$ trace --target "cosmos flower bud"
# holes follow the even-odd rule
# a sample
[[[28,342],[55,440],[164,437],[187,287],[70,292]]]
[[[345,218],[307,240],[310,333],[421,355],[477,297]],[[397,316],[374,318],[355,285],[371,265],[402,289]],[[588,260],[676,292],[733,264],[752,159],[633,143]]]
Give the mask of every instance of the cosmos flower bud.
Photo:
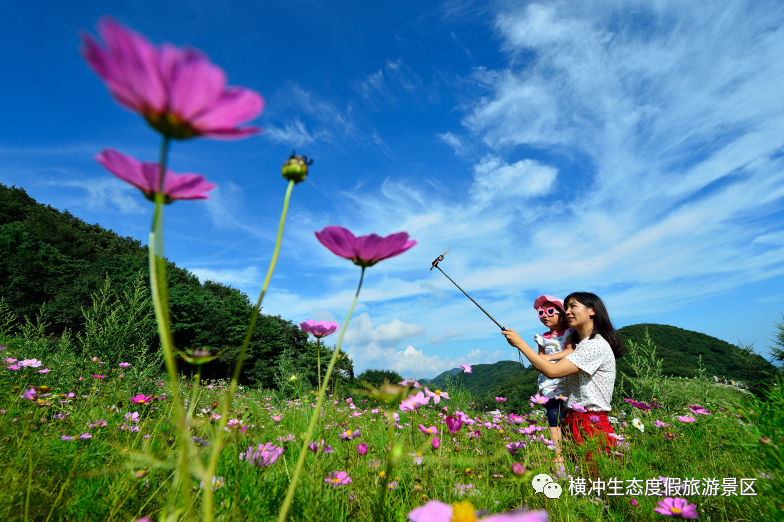
[[[289,181],[293,181],[297,184],[305,180],[308,174],[308,168],[313,162],[313,160],[308,160],[307,156],[296,156],[294,151],[290,157],[282,167],[281,171],[284,178]]]

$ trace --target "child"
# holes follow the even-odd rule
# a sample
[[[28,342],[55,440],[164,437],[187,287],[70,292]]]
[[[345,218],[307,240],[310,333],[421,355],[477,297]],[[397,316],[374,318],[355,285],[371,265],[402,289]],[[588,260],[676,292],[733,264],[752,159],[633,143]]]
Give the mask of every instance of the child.
[[[569,338],[573,332],[566,322],[563,301],[553,296],[545,294],[537,298],[534,303],[534,307],[538,312],[540,320],[550,331],[542,335],[536,335],[534,339],[539,346],[539,353],[545,359],[554,363],[575,351],[573,345],[569,343]],[[563,378],[549,378],[540,373],[538,378],[539,388],[539,395],[548,399],[545,405],[551,438],[556,448],[556,458],[554,462],[564,462],[561,455],[560,442],[562,437],[560,425],[563,418],[563,413],[566,409]]]

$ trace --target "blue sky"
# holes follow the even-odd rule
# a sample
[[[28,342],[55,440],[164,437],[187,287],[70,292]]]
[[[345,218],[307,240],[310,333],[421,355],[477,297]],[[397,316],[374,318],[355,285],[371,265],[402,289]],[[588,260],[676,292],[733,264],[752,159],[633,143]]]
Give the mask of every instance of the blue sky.
[[[263,311],[294,320],[344,320],[360,270],[321,247],[312,233],[334,223],[360,234],[407,231],[419,244],[405,254],[370,269],[345,341],[358,369],[391,367],[407,377],[429,377],[462,363],[484,363],[516,357],[494,325],[429,264],[449,247],[443,269],[504,325],[519,330],[527,340],[542,329],[531,306],[535,296],[585,290],[603,296],[617,327],[643,322],[668,324],[754,345],[763,355],[784,309],[784,33],[784,6],[779,2],[718,1],[699,5],[687,2],[386,2],[82,2],[7,5],[0,32],[6,75],[0,86],[6,124],[0,128],[0,182],[23,187],[37,200],[146,243],[152,206],[134,189],[111,177],[91,157],[108,146],[145,160],[155,160],[160,140],[138,116],[117,106],[78,54],[78,30],[92,31],[99,16],[107,13],[155,42],[198,47],[226,71],[230,82],[262,93],[268,106],[255,123],[266,128],[262,135],[238,142],[195,140],[174,144],[169,167],[178,172],[200,172],[219,186],[210,201],[177,203],[166,208],[166,255],[195,274],[237,286],[255,299],[269,261],[285,186],[278,169],[292,149],[315,159],[309,179],[295,188],[281,256]]]

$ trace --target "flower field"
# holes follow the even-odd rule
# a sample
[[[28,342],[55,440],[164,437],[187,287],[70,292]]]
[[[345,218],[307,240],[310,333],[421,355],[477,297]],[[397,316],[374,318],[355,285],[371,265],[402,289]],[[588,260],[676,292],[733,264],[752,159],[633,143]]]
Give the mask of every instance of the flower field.
[[[545,509],[550,520],[646,520],[663,515],[711,520],[774,519],[782,501],[775,488],[781,486],[780,425],[784,401],[777,387],[766,402],[703,383],[665,382],[665,397],[645,401],[619,400],[613,414],[619,441],[618,454],[584,460],[586,449],[564,444],[565,464],[556,464],[540,406],[525,412],[505,411],[501,400],[497,412],[473,411],[470,395],[453,386],[444,391],[428,390],[409,380],[408,385],[329,398],[305,455],[305,464],[288,516],[290,520],[471,520],[526,508],[507,520],[541,520],[534,512]],[[226,382],[202,382],[198,388],[184,375],[177,390],[162,380],[134,380],[128,363],[84,359],[80,370],[64,376],[49,360],[26,359],[23,345],[12,342],[1,352],[5,362],[0,423],[4,467],[1,510],[5,520],[157,520],[167,509],[178,464],[175,394],[190,417],[191,458],[205,463],[219,428],[218,404],[227,390]],[[214,491],[214,520],[274,520],[278,516],[315,402],[315,392],[288,400],[282,393],[238,387],[226,424],[224,445],[211,483],[200,480],[192,466],[183,486],[190,490],[189,504],[178,517],[197,520],[206,489]],[[533,477],[548,473],[563,489],[560,498],[548,498],[532,488]],[[703,395],[695,404],[678,404],[691,393]],[[455,507],[440,511],[432,499]]]

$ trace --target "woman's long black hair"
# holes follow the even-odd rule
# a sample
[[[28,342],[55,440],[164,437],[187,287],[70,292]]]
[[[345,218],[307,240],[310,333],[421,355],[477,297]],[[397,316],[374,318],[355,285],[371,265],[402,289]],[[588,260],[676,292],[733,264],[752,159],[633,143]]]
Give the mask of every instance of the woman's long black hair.
[[[611,348],[616,359],[623,356],[624,350],[619,335],[612,324],[605,305],[599,296],[592,293],[584,292],[573,292],[564,299],[564,307],[568,308],[570,300],[575,300],[588,308],[594,309],[595,313],[593,317],[593,330],[589,338],[593,339],[598,333],[607,341]]]

